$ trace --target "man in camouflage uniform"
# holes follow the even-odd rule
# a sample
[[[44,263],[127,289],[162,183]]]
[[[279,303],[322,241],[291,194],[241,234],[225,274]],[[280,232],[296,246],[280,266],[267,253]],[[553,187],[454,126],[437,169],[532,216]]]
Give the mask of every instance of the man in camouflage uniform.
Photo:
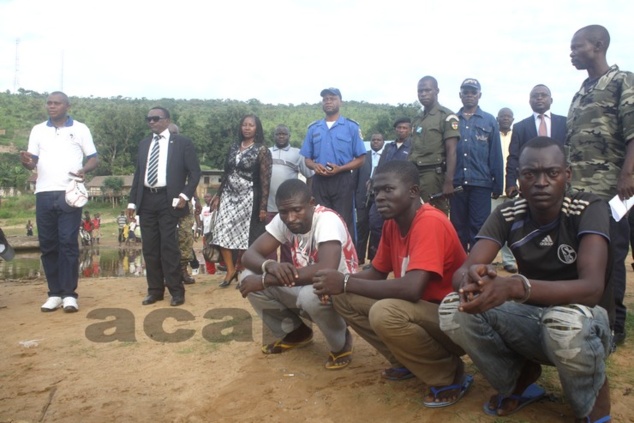
[[[571,41],[571,59],[573,66],[580,70],[587,70],[588,77],[573,98],[567,120],[568,131],[566,140],[573,172],[573,186],[596,194],[607,202],[617,194],[623,200],[634,196],[634,180],[631,175],[634,170],[634,150],[628,145],[634,138],[634,74],[620,70],[616,65],[608,66],[606,55],[610,40],[608,31],[600,25],[591,25],[578,30]],[[610,239],[613,260],[609,285],[614,291],[616,314],[613,326],[614,333],[613,348],[624,342],[626,309],[623,303],[626,279],[624,262],[629,250],[628,240],[629,228],[628,219],[624,218],[617,222],[611,218]]]
[[[419,172],[421,198],[448,215],[449,209],[447,200],[453,193],[453,180],[456,163],[456,146],[460,135],[458,117],[451,111],[438,103],[438,96],[439,90],[437,80],[431,76],[425,76],[418,83],[418,99],[425,109],[412,121],[412,147],[409,160],[415,163]],[[443,194],[437,198],[429,199],[433,194]]]
[[[180,218],[177,231],[180,254],[180,264],[182,280],[184,284],[194,284],[195,280],[188,272],[188,263],[195,258],[193,249],[194,235],[192,229],[194,225],[194,216],[199,216],[202,208],[195,194],[192,198],[192,206],[190,209],[190,213]],[[171,122],[168,128],[171,134],[179,134],[179,127]],[[195,220],[198,224],[198,219]]]

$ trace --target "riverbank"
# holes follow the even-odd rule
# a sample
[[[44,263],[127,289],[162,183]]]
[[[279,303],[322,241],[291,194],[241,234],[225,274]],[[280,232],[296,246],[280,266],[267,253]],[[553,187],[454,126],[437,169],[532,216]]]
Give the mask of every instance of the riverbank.
[[[386,382],[379,375],[387,362],[354,333],[355,349],[353,363],[339,372],[324,369],[328,348],[320,332],[316,329],[314,342],[306,348],[272,356],[261,354],[262,324],[249,305],[233,287],[222,289],[217,286],[223,276],[198,275],[196,284],[187,286],[185,306],[169,307],[169,298],[150,306],[140,305],[146,291],[145,278],[93,278],[79,280],[79,313],[42,313],[39,308],[47,296],[44,279],[0,282],[0,343],[0,422],[290,422],[410,422],[441,421],[445,423],[464,422],[492,422],[481,410],[493,390],[469,362],[467,368],[475,377],[475,383],[470,392],[454,407],[432,410],[421,406],[425,385],[416,379],[402,382]],[[631,338],[609,360],[614,422],[633,422],[634,353]],[[571,422],[570,408],[563,402],[561,388],[553,369],[546,368],[541,382],[552,395],[500,422]],[[628,304],[634,308],[632,299],[634,272],[628,270]]]

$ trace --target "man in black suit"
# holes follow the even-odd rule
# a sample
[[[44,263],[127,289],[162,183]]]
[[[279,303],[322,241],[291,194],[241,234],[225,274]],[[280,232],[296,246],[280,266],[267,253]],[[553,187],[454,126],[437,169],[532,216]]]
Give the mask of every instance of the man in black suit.
[[[129,217],[134,217],[135,211],[139,213],[142,236],[142,246],[147,272],[148,294],[141,304],[146,305],[163,300],[165,285],[172,295],[171,306],[183,305],[185,292],[182,282],[180,267],[180,253],[177,240],[177,226],[179,219],[189,213],[188,203],[194,194],[200,177],[200,167],[193,143],[189,138],[170,134],[168,127],[171,121],[169,111],[161,107],[154,107],[148,113],[146,120],[153,134],[140,141],[136,169],[130,193],[130,203],[127,211]]]
[[[370,144],[371,150],[367,151],[365,160],[362,166],[354,170],[353,172],[356,183],[355,198],[356,220],[356,227],[355,246],[357,253],[359,264],[364,264],[368,245],[368,239],[370,235],[369,218],[369,214],[371,202],[370,193],[370,180],[373,172],[378,164],[381,157],[384,145],[384,138],[382,134],[377,133],[372,135]],[[368,251],[368,259],[371,260],[374,256],[375,251]]]
[[[530,91],[529,103],[533,111],[533,115],[517,123],[513,127],[512,136],[509,148],[509,153],[506,163],[506,194],[510,199],[518,194],[517,176],[517,171],[519,163],[519,154],[523,145],[528,141],[538,136],[546,136],[554,139],[563,145],[566,138],[566,117],[553,114],[549,111],[553,101],[549,88],[542,84],[538,84]]]

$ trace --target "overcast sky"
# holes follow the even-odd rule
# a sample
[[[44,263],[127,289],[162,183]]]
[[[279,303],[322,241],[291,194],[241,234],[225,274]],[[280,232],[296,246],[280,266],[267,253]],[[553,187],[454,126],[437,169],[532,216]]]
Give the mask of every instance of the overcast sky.
[[[544,83],[553,90],[553,112],[566,115],[571,98],[587,74],[570,65],[569,46],[574,31],[588,24],[603,24],[612,36],[607,62],[634,72],[634,0],[587,1],[583,0],[526,1],[522,0],[476,2],[461,0],[448,1],[380,0],[272,0],[212,1],[112,0],[95,2],[88,0],[0,0],[0,90],[14,91],[16,78],[16,42],[19,38],[17,87],[45,93],[61,89],[71,96],[224,99],[246,100],[256,98],[264,103],[279,104],[317,103],[321,89],[330,86],[341,88],[343,99],[396,105],[416,101],[416,81],[428,73],[439,80],[441,104],[456,110],[461,106],[458,96],[460,82],[469,76],[479,79],[482,85],[481,108],[495,115],[505,105],[514,109],[516,121],[529,115],[528,93],[535,84]]]

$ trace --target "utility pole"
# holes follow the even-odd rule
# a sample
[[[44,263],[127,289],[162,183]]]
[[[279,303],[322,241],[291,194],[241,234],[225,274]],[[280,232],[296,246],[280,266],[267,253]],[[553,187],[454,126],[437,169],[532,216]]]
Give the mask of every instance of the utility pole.
[[[14,80],[14,93],[18,91],[19,85],[19,49],[20,39],[18,38],[16,40],[15,55],[15,59]]]
[[[64,92],[64,50],[62,50],[61,53],[61,63],[60,82],[60,91]]]

